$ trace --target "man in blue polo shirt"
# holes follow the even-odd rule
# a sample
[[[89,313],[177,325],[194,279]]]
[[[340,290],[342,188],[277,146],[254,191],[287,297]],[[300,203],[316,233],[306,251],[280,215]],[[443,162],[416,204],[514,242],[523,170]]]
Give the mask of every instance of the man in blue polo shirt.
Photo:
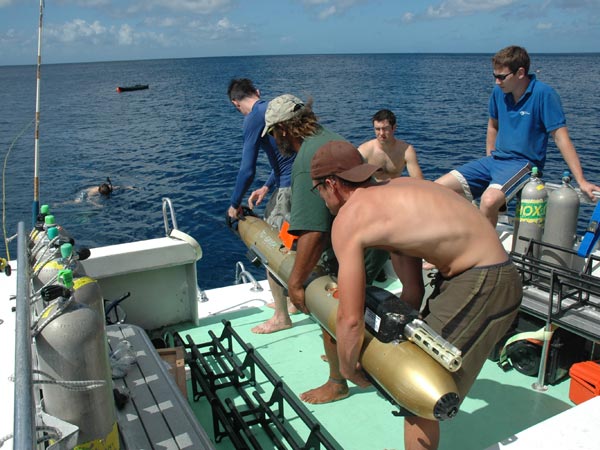
[[[526,49],[516,46],[509,46],[499,51],[492,59],[495,80],[496,84],[490,98],[486,145],[486,157],[468,163],[439,178],[436,182],[444,185],[472,200],[480,198],[480,210],[495,226],[497,222],[499,210],[505,207],[507,198],[529,178],[531,168],[535,166],[541,171],[545,165],[548,139],[551,135],[580,188],[591,200],[595,200],[592,191],[600,191],[599,187],[585,180],[579,157],[569,136],[559,96],[554,89],[538,80],[534,74],[529,74],[530,59]]]

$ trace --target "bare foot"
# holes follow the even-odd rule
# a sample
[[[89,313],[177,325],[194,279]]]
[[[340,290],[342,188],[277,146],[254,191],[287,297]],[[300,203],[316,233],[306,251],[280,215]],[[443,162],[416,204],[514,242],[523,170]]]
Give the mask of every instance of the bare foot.
[[[293,305],[289,299],[287,300],[287,304],[288,314],[290,315],[294,315],[300,313],[300,311]],[[276,308],[274,300],[273,302],[267,303],[265,306],[269,308],[274,309]]]
[[[349,394],[349,390],[346,381],[329,378],[329,380],[323,385],[317,388],[305,392],[300,395],[301,400],[307,403],[314,404],[319,404],[332,402],[346,398]]]
[[[252,328],[251,331],[256,334],[267,334],[287,329],[292,327],[292,324],[288,317],[286,321],[281,321],[274,316],[268,320],[263,323]]]
[[[436,269],[436,266],[431,263],[430,263],[425,260],[423,260],[422,269],[428,271]]]

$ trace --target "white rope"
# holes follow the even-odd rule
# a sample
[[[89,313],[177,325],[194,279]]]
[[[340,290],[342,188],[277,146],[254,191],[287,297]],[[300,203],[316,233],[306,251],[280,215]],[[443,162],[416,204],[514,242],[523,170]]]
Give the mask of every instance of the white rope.
[[[27,124],[14,139],[9,147],[4,159],[2,174],[2,223],[4,240],[7,260],[10,260],[10,255],[8,245],[8,241],[6,226],[6,188],[5,184],[6,174],[6,169],[9,155],[11,151],[15,144],[18,140],[33,123],[35,119],[31,119],[33,120]]]
[[[4,444],[4,443],[13,438],[13,434],[12,433],[0,438],[0,446],[1,448]]]
[[[38,370],[33,370],[33,373],[48,378],[48,380],[36,379],[32,380],[36,384],[55,384],[69,390],[82,392],[98,388],[106,385],[106,380],[90,380],[68,381],[58,380],[46,373],[42,371]]]
[[[33,374],[38,375],[42,377],[46,377],[48,379],[34,379],[33,384],[52,384],[60,386],[68,390],[79,392],[87,391],[101,387],[107,384],[105,380],[74,380],[70,381],[62,380],[58,380],[45,372],[38,370],[32,370]],[[9,381],[14,382],[14,375],[9,376]]]

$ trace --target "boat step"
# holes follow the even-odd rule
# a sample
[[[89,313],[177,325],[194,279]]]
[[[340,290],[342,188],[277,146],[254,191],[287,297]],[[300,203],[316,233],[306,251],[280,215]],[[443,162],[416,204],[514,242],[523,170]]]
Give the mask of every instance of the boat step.
[[[121,409],[117,411],[118,425],[122,444],[121,448],[132,449],[166,448],[173,449],[214,449],[214,446],[194,415],[187,400],[182,394],[173,377],[169,374],[168,369],[143,329],[137,326],[126,324],[116,324],[107,327],[108,342],[111,352],[122,341],[128,341],[136,357],[135,363],[130,366],[125,377],[114,380],[114,387],[129,398]]]

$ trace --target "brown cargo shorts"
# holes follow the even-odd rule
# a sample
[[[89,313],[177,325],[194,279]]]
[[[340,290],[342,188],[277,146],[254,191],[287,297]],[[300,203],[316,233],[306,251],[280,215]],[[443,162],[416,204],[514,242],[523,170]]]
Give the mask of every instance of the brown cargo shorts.
[[[453,374],[458,387],[461,400],[464,399],[493,348],[509,329],[518,312],[522,296],[522,285],[520,275],[512,262],[508,260],[498,265],[472,268],[450,279],[445,279],[438,274],[434,291],[428,300],[429,313],[422,318],[435,331],[462,351],[463,362],[461,368]]]

